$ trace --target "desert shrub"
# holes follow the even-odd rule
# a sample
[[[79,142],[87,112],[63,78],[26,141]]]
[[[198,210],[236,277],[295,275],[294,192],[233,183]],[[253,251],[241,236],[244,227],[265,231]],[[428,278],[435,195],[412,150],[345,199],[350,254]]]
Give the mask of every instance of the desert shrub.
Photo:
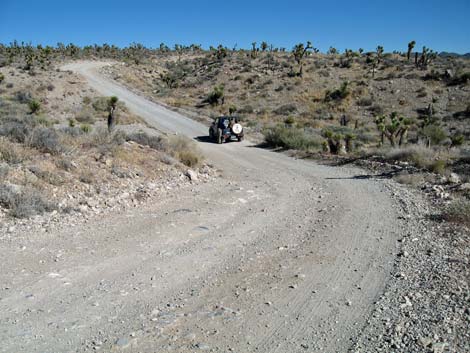
[[[250,114],[254,112],[254,110],[253,106],[249,105],[246,105],[244,106],[239,109],[239,113],[244,114]]]
[[[418,98],[422,98],[427,96],[428,94],[425,87],[422,87],[420,88],[416,91],[417,95]]]
[[[79,181],[86,184],[93,184],[95,180],[95,175],[89,170],[83,170],[80,175],[79,177]]]
[[[421,134],[433,145],[438,145],[445,141],[448,137],[446,131],[445,133],[444,129],[437,125],[427,125],[422,129]]]
[[[381,105],[377,104],[373,105],[368,109],[368,110],[375,115],[380,115],[384,114],[384,109]]]
[[[279,115],[288,115],[293,113],[297,111],[297,108],[295,104],[291,103],[289,103],[281,106],[274,110],[274,114],[275,113]]]
[[[219,100],[223,100],[224,96],[224,85],[214,86],[212,93],[211,91],[205,101],[210,104],[213,105],[217,105],[219,104]]]
[[[85,124],[93,124],[95,121],[94,115],[90,108],[83,108],[75,117],[75,121]],[[69,122],[72,121],[72,119],[70,119]]]
[[[31,188],[21,188],[7,184],[0,184],[0,204],[4,207],[10,210],[10,215],[17,218],[25,218],[51,211],[55,209],[55,205],[45,199],[38,191]]]
[[[0,163],[0,181],[3,181],[7,176],[9,172],[9,168],[8,164],[4,163]]]
[[[34,129],[29,138],[28,145],[46,153],[57,154],[63,150],[63,146],[61,145],[58,133],[52,128],[39,127]]]
[[[160,136],[150,135],[144,132],[140,131],[139,132],[126,135],[126,140],[128,141],[132,141],[145,146],[148,146],[156,150],[161,151],[166,151],[167,149],[167,141],[163,138]]]
[[[28,170],[32,173],[37,177],[43,180],[52,185],[59,185],[63,184],[63,180],[59,174],[57,173],[42,169],[41,167],[34,165],[28,166]]]
[[[423,146],[419,145],[412,145],[402,148],[396,148],[392,149],[384,156],[386,160],[393,161],[403,161],[410,162],[414,164],[419,167],[425,167],[429,165],[430,161],[432,161],[434,154],[432,150]]]
[[[21,163],[24,159],[24,155],[15,144],[11,142],[4,138],[0,138],[0,160],[7,162],[9,164],[14,164]]]
[[[292,126],[295,122],[295,118],[292,116],[288,116],[290,117],[287,117],[284,121],[285,124],[289,126]]]
[[[324,100],[328,102],[329,101],[336,100],[340,100],[344,99],[350,95],[349,84],[350,83],[346,81],[344,82],[343,82],[340,88],[332,91],[326,91]]]
[[[187,138],[182,136],[173,136],[168,139],[168,153],[172,156],[178,159],[180,162],[189,167],[194,167],[199,166],[203,159],[202,155],[194,142]]]
[[[76,137],[82,135],[83,133],[79,127],[75,126],[68,126],[66,127],[62,127],[58,130],[62,133],[68,135],[72,137]]]
[[[73,169],[74,167],[74,165],[71,160],[70,160],[66,158],[59,158],[56,162],[56,166],[61,169],[67,171],[69,171]]]
[[[52,84],[48,84],[46,88],[47,88],[48,91],[53,91],[55,88],[56,87]]]
[[[360,98],[357,102],[357,105],[360,106],[371,106],[373,103],[373,101],[371,97],[362,97],[364,98]]]
[[[463,145],[465,141],[465,137],[463,134],[457,133],[450,137],[451,139],[451,146],[454,147],[461,146]]]
[[[91,125],[87,124],[81,124],[80,126],[80,130],[84,133],[86,134],[91,132],[92,130],[92,129]]]
[[[470,226],[470,202],[467,200],[459,200],[452,203],[442,212],[441,217],[445,220],[449,222]]]
[[[470,72],[466,72],[459,75],[457,75],[452,79],[449,81],[449,85],[458,85],[465,84],[470,81]]]
[[[429,166],[428,169],[433,172],[439,174],[443,175],[446,171],[447,163],[445,160],[437,159],[439,160],[432,161]]]
[[[47,117],[43,116],[39,116],[35,119],[38,124],[42,126],[49,127],[53,124],[51,122]]]
[[[1,72],[0,74],[0,83],[2,83],[4,81],[5,77]]]
[[[93,132],[87,136],[84,140],[84,146],[94,148],[101,148],[104,150],[101,152],[111,151],[113,148],[123,144],[127,138],[126,134],[120,130],[116,130],[114,133],[109,133],[107,129],[101,127],[93,130]],[[75,127],[76,130],[79,131],[79,134],[83,134],[79,127]]]
[[[100,112],[104,112],[108,110],[109,98],[107,97],[97,97],[99,98],[95,98],[92,103],[92,107],[97,111]],[[84,99],[84,101],[86,97],[87,98],[86,96]]]
[[[19,102],[20,103],[25,104],[32,100],[32,96],[30,92],[21,91],[17,91],[15,95],[15,100]]]
[[[33,99],[28,102],[28,106],[31,114],[35,114],[38,113],[41,107],[41,103],[36,100]]]
[[[8,137],[11,140],[15,142],[24,143],[30,132],[33,127],[34,122],[31,120],[26,120],[14,118],[0,125],[0,136]]]
[[[131,173],[128,171],[118,166],[114,165],[113,165],[111,169],[111,173],[119,178],[127,178],[131,177]]]
[[[312,134],[308,134],[302,129],[295,128],[282,126],[278,125],[278,126],[268,129],[263,132],[265,141],[267,145],[273,147],[278,148],[302,150],[314,150],[318,149],[321,145],[321,139],[317,136]]]

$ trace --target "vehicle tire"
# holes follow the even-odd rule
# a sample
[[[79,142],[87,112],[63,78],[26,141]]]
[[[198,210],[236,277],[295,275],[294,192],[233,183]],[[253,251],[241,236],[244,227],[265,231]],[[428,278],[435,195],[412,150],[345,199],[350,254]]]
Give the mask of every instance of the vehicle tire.
[[[212,129],[209,129],[209,139],[213,141],[214,139],[214,135]]]
[[[239,142],[243,141],[244,137],[245,136],[239,136],[237,137],[238,141]]]
[[[223,139],[223,134],[222,129],[219,128],[218,130],[217,139],[217,143],[220,144],[224,141],[222,141]]]

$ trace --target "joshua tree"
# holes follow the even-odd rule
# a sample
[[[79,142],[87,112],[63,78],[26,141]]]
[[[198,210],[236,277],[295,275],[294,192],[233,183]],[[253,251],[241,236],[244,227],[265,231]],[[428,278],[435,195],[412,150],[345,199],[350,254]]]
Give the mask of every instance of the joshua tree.
[[[330,47],[327,52],[327,54],[332,55],[334,55],[338,53],[337,49],[333,47],[330,46]]]
[[[378,65],[381,61],[383,56],[384,50],[383,46],[377,46],[376,50],[377,58],[377,63]]]
[[[257,43],[258,42],[252,42],[252,46],[251,55],[252,58],[256,58],[258,50],[260,50],[256,47]]]
[[[267,50],[268,48],[268,43],[264,41],[261,43],[261,49],[263,52]]]
[[[113,96],[109,98],[108,103],[108,109],[109,115],[108,113],[108,118],[107,123],[109,133],[110,132],[114,129],[115,123],[115,111],[117,107],[118,97],[114,96]]]
[[[415,64],[420,68],[423,70],[427,69],[428,64],[436,58],[437,56],[436,52],[427,48],[424,45],[420,56],[418,61],[418,57],[416,52],[415,59]]]
[[[350,153],[351,152],[354,150],[353,142],[356,138],[356,135],[352,133],[349,132],[344,135],[344,136],[346,152]]]
[[[215,55],[219,61],[223,59],[223,58],[227,56],[227,48],[225,47],[221,44],[219,44],[219,45],[215,51]]]
[[[308,50],[312,50],[313,48],[311,41],[307,41],[307,43],[305,47],[303,43],[300,43],[294,46],[293,51],[294,58],[297,63],[299,66],[299,71],[298,76],[302,77],[303,73],[303,60]]]
[[[332,132],[334,131],[329,130],[325,130],[324,132],[323,130],[323,135],[326,139],[327,142],[325,150],[326,150],[333,154],[337,154],[341,153],[344,149],[344,144],[343,146],[342,140],[344,139],[344,135],[337,133]]]
[[[385,137],[388,139],[392,147],[396,147],[397,143],[396,140],[399,139],[398,145],[400,146],[405,143],[408,131],[412,124],[411,120],[402,116],[399,116],[397,112],[392,112],[388,118],[384,115],[376,117],[375,122],[379,131],[381,132],[381,145],[383,145]]]
[[[408,62],[410,59],[410,57],[415,45],[416,45],[416,43],[414,40],[408,43],[407,58]]]

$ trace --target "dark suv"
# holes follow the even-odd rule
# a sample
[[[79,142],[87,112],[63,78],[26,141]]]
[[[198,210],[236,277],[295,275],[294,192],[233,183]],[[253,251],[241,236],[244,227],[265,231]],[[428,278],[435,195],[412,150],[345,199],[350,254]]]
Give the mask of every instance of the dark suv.
[[[239,142],[243,140],[244,134],[243,128],[236,117],[228,116],[230,117],[224,116],[215,119],[211,125],[209,129],[209,136],[211,140],[215,141],[220,144],[223,142],[229,141],[236,138]]]

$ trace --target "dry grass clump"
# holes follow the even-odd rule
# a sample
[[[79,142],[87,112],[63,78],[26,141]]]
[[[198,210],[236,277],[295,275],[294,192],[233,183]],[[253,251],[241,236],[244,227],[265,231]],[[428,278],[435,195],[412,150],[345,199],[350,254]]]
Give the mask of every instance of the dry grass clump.
[[[168,153],[175,158],[185,165],[193,168],[198,166],[202,163],[203,159],[202,154],[195,143],[191,140],[183,136],[171,136],[168,140]]]
[[[401,148],[396,148],[392,149],[385,153],[384,159],[388,161],[403,161],[411,163],[416,166],[420,168],[426,168],[430,166],[435,159],[435,152],[431,149],[421,145],[412,145]]]
[[[0,160],[5,162],[9,164],[16,164],[20,163],[26,159],[25,154],[23,149],[16,144],[11,142],[7,139],[3,137],[0,137]]]
[[[196,167],[200,165],[203,160],[203,156],[195,143],[190,139],[180,135],[167,137],[151,135],[141,131],[140,132],[129,134],[125,138],[129,141],[133,141],[145,146],[148,146],[158,151],[163,152],[178,160],[183,164],[189,167]]]

